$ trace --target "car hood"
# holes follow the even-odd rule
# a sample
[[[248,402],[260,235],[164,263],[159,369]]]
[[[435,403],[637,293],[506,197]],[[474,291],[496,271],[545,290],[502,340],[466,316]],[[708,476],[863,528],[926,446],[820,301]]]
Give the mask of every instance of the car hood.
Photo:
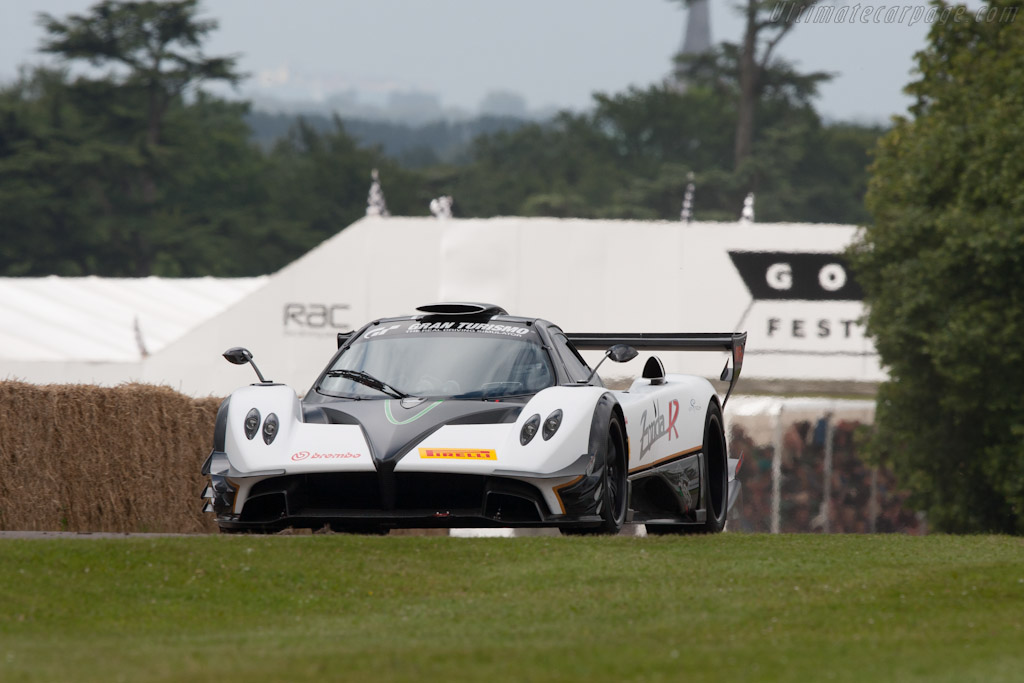
[[[303,420],[308,423],[357,425],[361,427],[374,459],[379,465],[396,461],[433,432],[446,425],[512,424],[516,421],[526,402],[425,399],[347,400],[303,406]]]

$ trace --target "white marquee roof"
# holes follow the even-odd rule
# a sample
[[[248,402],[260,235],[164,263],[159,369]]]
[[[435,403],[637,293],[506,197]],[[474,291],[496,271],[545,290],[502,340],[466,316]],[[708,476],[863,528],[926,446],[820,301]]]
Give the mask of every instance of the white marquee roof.
[[[0,278],[0,361],[71,361],[132,362],[158,351],[207,320],[211,319],[266,283],[269,277],[219,279],[210,277],[196,278],[103,278],[95,277],[67,278],[51,276],[40,278]]]
[[[337,347],[337,335],[380,317],[403,314],[431,301],[482,301],[498,303],[511,312],[553,320],[568,331],[747,331],[749,335],[741,387],[759,384],[771,392],[806,391],[786,387],[844,383],[857,391],[884,380],[885,372],[862,324],[863,301],[832,298],[821,263],[832,269],[857,230],[855,226],[794,224],[693,223],[534,218],[450,219],[366,216],[271,276],[251,279],[0,278],[0,377],[42,383],[83,382],[110,385],[131,381],[170,385],[187,394],[223,396],[252,379],[252,373],[223,362],[223,349],[242,345],[252,350],[266,376],[303,392]],[[674,354],[662,358],[668,371],[717,377],[725,360],[713,354]],[[608,380],[640,374],[627,364],[609,370]],[[756,253],[773,261],[736,262],[739,253]],[[789,280],[769,279],[769,268],[783,268]],[[789,299],[773,293],[793,286]],[[600,354],[585,352],[593,363]]]

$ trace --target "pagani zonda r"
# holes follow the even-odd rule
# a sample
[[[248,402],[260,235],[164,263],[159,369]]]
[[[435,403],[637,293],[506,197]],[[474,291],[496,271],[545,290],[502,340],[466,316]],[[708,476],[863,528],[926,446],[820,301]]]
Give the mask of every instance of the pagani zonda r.
[[[223,355],[234,364],[252,363],[261,382],[235,391],[223,403],[217,416],[213,450],[202,470],[211,479],[203,495],[221,530],[271,532],[290,526],[373,533],[397,527],[557,527],[567,533],[616,533],[626,521],[646,524],[649,533],[720,532],[739,484],[734,477],[740,463],[728,457],[721,410],[741,370],[746,334],[567,334],[546,320],[511,316],[496,306],[480,304],[437,304],[420,307],[417,315],[377,320],[338,340],[339,348],[302,400],[287,386],[264,380],[247,350],[235,347]],[[732,356],[721,376],[730,386],[721,402],[709,380],[690,375],[667,375],[655,355],[627,391],[608,390],[577,349],[606,349],[605,359],[622,362],[637,356],[637,349],[728,351]]]

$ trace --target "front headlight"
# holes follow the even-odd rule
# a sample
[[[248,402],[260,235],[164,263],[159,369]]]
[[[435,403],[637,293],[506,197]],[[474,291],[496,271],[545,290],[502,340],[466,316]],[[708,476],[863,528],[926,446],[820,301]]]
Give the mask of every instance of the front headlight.
[[[256,408],[252,408],[247,414],[244,421],[244,432],[248,440],[252,440],[255,436],[259,429],[261,417],[260,413]]]
[[[557,409],[546,418],[543,424],[542,437],[545,441],[550,439],[558,429],[561,423],[563,414],[561,409]]]
[[[521,445],[525,446],[532,440],[540,428],[540,414],[533,414],[524,424],[521,430],[520,437]]]
[[[279,428],[279,422],[276,414],[270,413],[265,420],[263,426],[263,439],[267,445],[272,443],[278,434]]]

